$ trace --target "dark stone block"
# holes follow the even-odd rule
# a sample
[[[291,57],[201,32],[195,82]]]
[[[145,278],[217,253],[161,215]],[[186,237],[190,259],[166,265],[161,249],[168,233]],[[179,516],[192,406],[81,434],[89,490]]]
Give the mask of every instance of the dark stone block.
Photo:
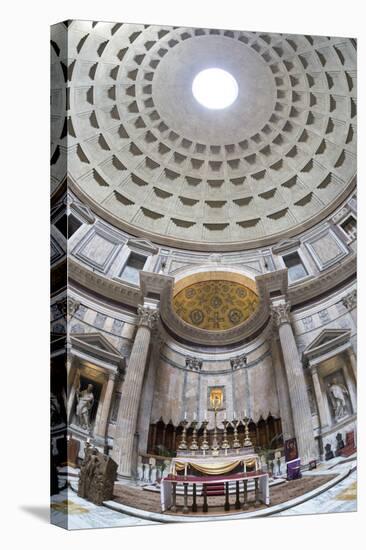
[[[116,479],[117,467],[117,463],[108,456],[103,454],[97,449],[86,443],[85,448],[85,456],[80,470],[78,492],[78,496],[86,499],[97,505],[101,505],[103,501],[112,499],[113,495],[114,483]]]

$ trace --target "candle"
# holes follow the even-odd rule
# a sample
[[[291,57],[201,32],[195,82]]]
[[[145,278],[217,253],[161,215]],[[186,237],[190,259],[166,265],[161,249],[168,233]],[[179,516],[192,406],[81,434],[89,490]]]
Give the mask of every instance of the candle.
[[[244,417],[247,418],[247,411],[245,408],[244,413]]]
[[[188,419],[187,418],[187,412],[185,412],[184,415],[184,420]]]
[[[224,420],[228,419],[227,418],[227,414],[225,409],[224,416]]]
[[[236,419],[236,411],[234,410],[233,414],[233,418]]]
[[[207,422],[207,410],[205,410],[205,419]]]
[[[196,421],[197,417],[197,415],[195,411],[193,417],[194,421]]]

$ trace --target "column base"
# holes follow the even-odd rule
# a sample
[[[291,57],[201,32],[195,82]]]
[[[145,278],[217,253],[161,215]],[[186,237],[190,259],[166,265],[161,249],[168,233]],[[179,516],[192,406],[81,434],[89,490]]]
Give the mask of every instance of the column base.
[[[116,477],[117,481],[133,481],[132,475],[121,474],[117,472],[117,476]]]

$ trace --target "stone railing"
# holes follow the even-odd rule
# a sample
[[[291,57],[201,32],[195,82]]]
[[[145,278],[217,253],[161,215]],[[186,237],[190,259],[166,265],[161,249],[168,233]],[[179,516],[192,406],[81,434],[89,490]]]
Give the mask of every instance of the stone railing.
[[[170,468],[171,460],[169,457],[164,457],[156,455],[146,454],[142,454],[138,456],[137,473],[137,481],[142,484],[159,484],[162,478],[168,474]]]

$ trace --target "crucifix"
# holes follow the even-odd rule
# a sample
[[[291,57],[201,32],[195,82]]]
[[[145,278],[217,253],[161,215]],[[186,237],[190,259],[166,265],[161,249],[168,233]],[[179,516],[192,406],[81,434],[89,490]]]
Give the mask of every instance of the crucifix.
[[[214,326],[214,328],[220,328],[220,322],[223,321],[224,321],[224,317],[220,317],[219,314],[219,312],[214,312],[213,317],[210,317],[209,320],[211,322],[213,322]]]

